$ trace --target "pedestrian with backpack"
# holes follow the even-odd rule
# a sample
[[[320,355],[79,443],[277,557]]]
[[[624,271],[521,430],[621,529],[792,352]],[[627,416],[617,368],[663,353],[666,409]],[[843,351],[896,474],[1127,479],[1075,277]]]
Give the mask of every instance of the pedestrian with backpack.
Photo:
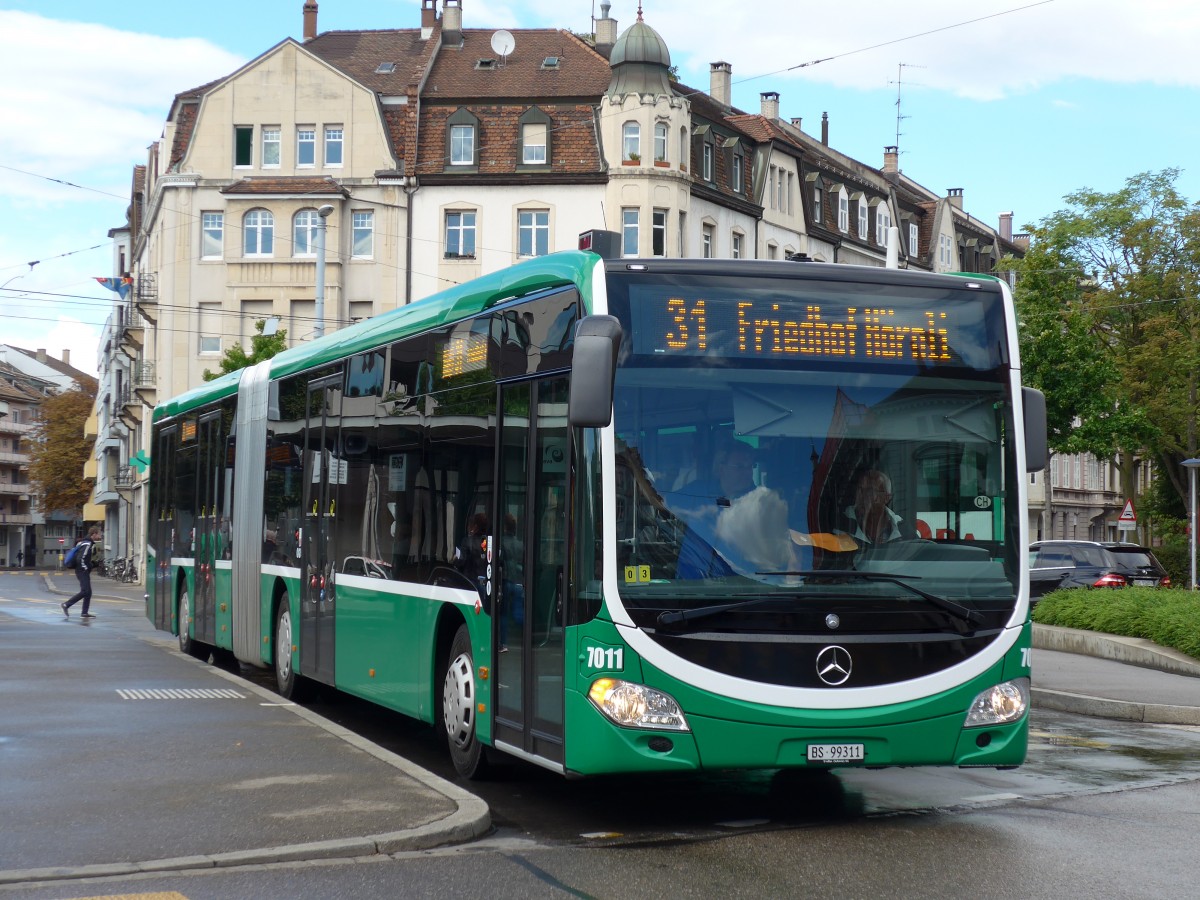
[[[94,548],[101,535],[101,527],[92,525],[86,538],[81,541],[69,552],[64,564],[74,567],[81,589],[68,600],[60,604],[64,616],[69,618],[69,608],[82,599],[81,618],[94,618],[89,609],[92,593],[90,573],[93,566],[93,554]]]

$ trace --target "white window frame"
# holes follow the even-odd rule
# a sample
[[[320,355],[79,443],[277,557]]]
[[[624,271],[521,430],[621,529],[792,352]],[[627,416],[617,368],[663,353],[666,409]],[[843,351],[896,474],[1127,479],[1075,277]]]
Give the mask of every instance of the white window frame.
[[[891,223],[890,218],[890,214],[882,203],[876,207],[876,241],[879,246],[883,247],[887,247],[888,243],[888,237]]]
[[[652,212],[652,242],[651,255],[657,257],[667,257],[667,228],[668,210],[656,207]]]
[[[547,163],[547,142],[548,126],[544,123],[533,122],[522,125],[522,165],[543,165]]]
[[[221,331],[219,322],[221,314],[221,304],[213,302],[202,302],[197,305],[198,324],[197,333],[198,340],[197,352],[202,355],[216,355],[221,353],[222,348]]]
[[[324,129],[324,166],[332,168],[341,168],[344,164],[345,131],[342,125],[326,125]]]
[[[745,160],[743,155],[739,153],[734,153],[732,158],[731,189],[737,193],[742,193],[744,189],[744,176]]]
[[[445,214],[444,251],[444,259],[474,259],[476,255],[476,244],[477,210],[460,210],[446,210]],[[458,248],[457,252],[451,250],[451,236],[455,237],[454,243]],[[470,251],[464,253],[469,243]]]
[[[316,258],[316,239],[319,217],[316,208],[298,210],[293,217],[293,258]]]
[[[909,227],[908,254],[914,257],[919,255],[919,229],[916,224],[910,222]]]
[[[202,238],[201,259],[218,259],[223,258],[223,233],[224,213],[219,211],[204,211],[202,215]]]
[[[254,145],[254,127],[246,125],[234,125],[235,134],[233,158],[234,168],[239,169],[248,169],[253,167],[254,163],[253,153]],[[239,145],[244,142],[240,141],[238,136],[249,133],[249,140],[244,143],[249,153],[249,159],[245,161],[239,162],[238,157]]]
[[[624,123],[622,127],[622,161],[640,161],[641,157],[640,144],[640,122],[629,121]]]
[[[622,257],[637,257],[640,252],[640,210],[636,208],[622,208]]]
[[[475,126],[471,124],[452,124],[450,128],[450,165],[455,166],[471,166],[475,165],[474,149],[475,145]]]
[[[374,246],[374,212],[370,210],[351,211],[352,231],[352,258],[359,259],[372,259]]]
[[[262,167],[274,169],[279,168],[281,164],[282,140],[282,134],[280,126],[264,126],[261,130],[261,151]]]
[[[819,185],[814,187],[813,196],[813,210],[814,224],[823,225],[823,204],[822,189]]]
[[[518,257],[527,258],[545,255],[549,253],[549,217],[550,213],[548,209],[530,209],[526,210],[518,210]]]
[[[859,199],[857,203],[858,237],[864,240],[868,238],[869,224],[868,208],[865,197]]]
[[[840,188],[838,196],[838,223],[839,231],[845,233],[849,233],[849,198],[845,188]]]
[[[297,137],[296,164],[297,168],[315,168],[316,138],[316,125],[297,126]],[[307,162],[304,158],[306,151],[308,157]]]
[[[668,139],[669,131],[667,123],[663,122],[656,122],[654,128],[654,161],[659,162],[668,162]]]
[[[707,182],[714,182],[714,177],[715,149],[712,143],[705,141],[702,146],[702,179]]]
[[[243,256],[249,258],[273,258],[274,216],[270,211],[262,208],[256,208],[248,211],[243,217]],[[253,250],[251,240],[253,236]]]
[[[714,258],[715,246],[715,241],[714,226],[710,224],[706,223],[702,226],[702,258],[709,259]]]
[[[731,232],[731,257],[734,259],[742,259],[743,238],[743,234],[737,231]]]

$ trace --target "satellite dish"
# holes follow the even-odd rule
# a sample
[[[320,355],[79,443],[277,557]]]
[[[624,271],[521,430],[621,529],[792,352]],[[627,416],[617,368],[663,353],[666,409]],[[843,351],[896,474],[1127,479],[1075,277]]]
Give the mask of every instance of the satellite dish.
[[[491,39],[490,45],[492,50],[498,55],[503,58],[510,54],[515,47],[515,39],[511,32],[502,29],[494,33]]]

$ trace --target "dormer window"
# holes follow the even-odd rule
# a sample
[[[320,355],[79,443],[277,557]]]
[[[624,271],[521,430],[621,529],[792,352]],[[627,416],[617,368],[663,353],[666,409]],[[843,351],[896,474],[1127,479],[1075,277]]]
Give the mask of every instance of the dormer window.
[[[447,120],[446,147],[446,156],[450,167],[476,168],[478,164],[478,130],[479,122],[476,116],[464,108],[460,108]]]
[[[550,142],[552,131],[552,122],[548,115],[535,106],[526,111],[519,120],[521,146],[519,160],[521,166],[544,166],[550,162]]]
[[[849,229],[849,197],[843,186],[838,189],[838,227],[840,232],[848,233]]]

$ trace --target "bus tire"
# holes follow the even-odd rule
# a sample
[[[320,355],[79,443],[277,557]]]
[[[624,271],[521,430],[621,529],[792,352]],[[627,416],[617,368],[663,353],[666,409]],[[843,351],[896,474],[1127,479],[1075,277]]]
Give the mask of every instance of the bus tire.
[[[191,637],[190,596],[187,587],[183,586],[179,593],[177,604],[178,644],[181,652],[195,658],[207,658],[206,649]]]
[[[477,696],[470,636],[467,626],[463,623],[456,632],[447,658],[443,689],[443,721],[448,749],[454,767],[458,775],[473,779],[483,777],[487,767],[487,759],[477,735]]]
[[[294,641],[294,635],[289,600],[285,596],[280,598],[276,611],[275,624],[274,666],[278,692],[283,698],[299,702],[307,698],[309,693],[307,680],[297,673],[292,664],[292,648]]]

